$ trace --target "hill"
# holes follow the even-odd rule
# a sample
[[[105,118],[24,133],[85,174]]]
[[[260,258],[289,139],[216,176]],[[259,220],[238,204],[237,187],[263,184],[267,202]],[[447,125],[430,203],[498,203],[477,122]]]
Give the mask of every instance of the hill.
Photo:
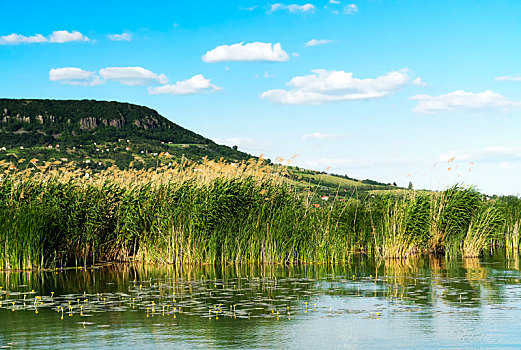
[[[90,166],[103,168],[114,164],[123,169],[130,165],[146,167],[157,164],[157,156],[161,153],[178,160],[184,157],[193,160],[207,156],[210,160],[222,158],[231,161],[239,161],[249,159],[251,155],[223,145],[218,145],[213,141],[184,128],[170,121],[152,109],[127,103],[108,101],[79,100],[0,99],[0,159],[15,162],[22,158],[45,160],[73,160]]]
[[[209,159],[221,159],[231,162],[240,162],[254,157],[250,155],[224,145],[219,145],[209,139],[184,128],[168,120],[153,109],[132,104],[111,101],[75,100],[4,99],[0,99],[0,161],[23,169],[33,162],[73,163],[75,167],[103,170],[115,165],[121,169],[132,167],[137,169],[154,167],[184,160],[198,161],[205,157]],[[294,167],[277,165],[287,176],[289,181],[303,190],[308,190],[314,194],[314,198],[325,196],[349,198],[360,193],[368,194],[375,191],[397,190],[395,185],[381,183],[371,180],[357,180],[344,175],[337,175]]]

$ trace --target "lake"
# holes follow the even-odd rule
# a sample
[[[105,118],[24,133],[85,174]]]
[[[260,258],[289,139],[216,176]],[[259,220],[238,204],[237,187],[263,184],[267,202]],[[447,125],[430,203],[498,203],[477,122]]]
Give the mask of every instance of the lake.
[[[266,266],[262,265],[175,267],[134,265],[124,264],[41,272],[0,272],[0,347],[16,349],[100,348],[119,349],[139,348],[272,349],[415,348],[521,348],[521,266],[518,254],[505,258],[504,252],[479,259],[446,259],[429,256],[413,260],[378,260],[366,257],[357,257],[348,265],[334,265]]]

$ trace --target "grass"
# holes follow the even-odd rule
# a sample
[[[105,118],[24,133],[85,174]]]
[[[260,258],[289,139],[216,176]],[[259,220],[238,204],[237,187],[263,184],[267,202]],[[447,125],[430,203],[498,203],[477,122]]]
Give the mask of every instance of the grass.
[[[462,251],[463,257],[478,257],[486,246],[491,241],[495,234],[504,222],[502,214],[498,206],[494,205],[488,206],[481,206],[473,216],[467,230],[467,232],[463,242]]]
[[[31,269],[78,266],[107,261],[136,261],[167,264],[261,263],[269,264],[334,263],[350,260],[354,253],[374,254],[387,259],[409,258],[427,252],[478,257],[484,249],[502,246],[518,250],[521,201],[515,197],[488,201],[473,188],[454,186],[442,192],[408,191],[360,197],[356,190],[343,199],[322,200],[316,194],[316,188],[306,191],[294,184],[280,168],[276,171],[260,159],[236,164],[205,159],[200,163],[184,161],[147,170],[119,170],[115,167],[97,173],[56,163],[36,164],[26,160],[24,170],[9,170],[12,164],[0,163],[3,170],[0,182],[0,269]]]

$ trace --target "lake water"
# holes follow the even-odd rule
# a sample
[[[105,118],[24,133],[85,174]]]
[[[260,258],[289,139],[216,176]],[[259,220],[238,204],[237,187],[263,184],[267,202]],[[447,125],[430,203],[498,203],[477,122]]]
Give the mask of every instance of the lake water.
[[[449,260],[427,257],[417,260],[376,261],[362,256],[343,266],[307,265],[295,267],[271,266],[185,267],[181,268],[152,266],[117,265],[59,271],[0,273],[0,348],[25,349],[98,349],[162,348],[257,349],[426,348],[521,348],[521,276],[519,255],[506,260],[502,254],[481,259]]]

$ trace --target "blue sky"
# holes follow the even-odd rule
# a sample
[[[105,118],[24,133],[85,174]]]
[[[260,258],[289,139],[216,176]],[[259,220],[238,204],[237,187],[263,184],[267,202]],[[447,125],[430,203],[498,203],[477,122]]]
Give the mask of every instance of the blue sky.
[[[346,1],[310,1],[303,2],[219,1],[123,1],[55,2],[23,1],[2,3],[2,20],[0,24],[0,96],[11,98],[92,99],[124,101],[154,108],[170,120],[210,138],[256,155],[263,153],[272,160],[281,157],[303,167],[406,185],[411,181],[416,188],[441,189],[455,182],[475,185],[485,193],[520,194],[521,186],[518,176],[521,169],[521,45],[521,3],[517,1]]]

